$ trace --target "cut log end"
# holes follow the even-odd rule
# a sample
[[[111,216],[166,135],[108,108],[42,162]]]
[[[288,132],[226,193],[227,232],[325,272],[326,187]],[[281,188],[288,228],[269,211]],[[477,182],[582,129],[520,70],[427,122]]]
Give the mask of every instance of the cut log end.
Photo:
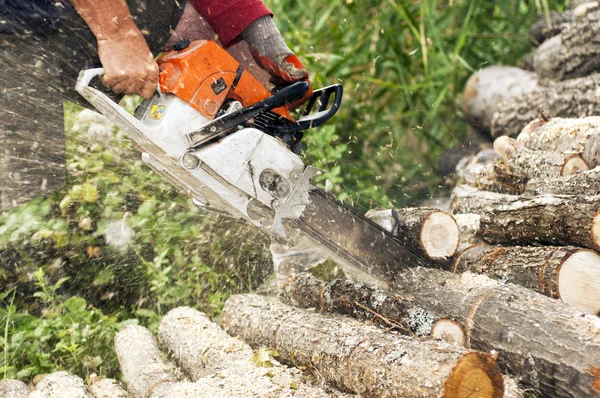
[[[561,176],[566,176],[575,174],[580,171],[590,170],[590,168],[587,162],[580,156],[576,155],[568,159],[563,166],[561,172]]]
[[[600,314],[600,256],[591,251],[583,250],[570,256],[561,266],[558,275],[558,293],[562,301],[570,304],[583,311],[594,314]]]
[[[431,338],[438,339],[442,340],[450,344],[456,345],[462,347],[466,347],[466,337],[464,329],[461,324],[453,320],[449,319],[439,319],[434,325],[431,332]]]
[[[458,247],[460,238],[459,234],[459,230],[455,220],[452,216],[444,212],[432,212],[423,224],[421,235],[422,245],[427,255],[434,260],[441,260],[446,259],[454,255]]]
[[[494,141],[493,146],[494,150],[499,154],[504,157],[511,153],[521,145],[514,139],[507,136],[501,136]]]
[[[494,360],[489,354],[473,352],[466,355],[460,359],[444,386],[444,398],[464,398],[468,397],[473,398],[499,398],[503,397],[504,391],[504,385],[503,376],[496,365]]]

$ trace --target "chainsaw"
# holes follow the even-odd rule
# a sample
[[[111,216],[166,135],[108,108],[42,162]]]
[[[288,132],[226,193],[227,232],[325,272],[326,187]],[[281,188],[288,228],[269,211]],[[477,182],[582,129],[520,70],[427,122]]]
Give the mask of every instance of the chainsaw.
[[[314,91],[299,119],[295,120],[285,106],[306,95],[310,88],[310,84],[302,80],[272,94],[262,85],[230,55],[214,41],[199,40],[192,42],[186,41],[178,43],[173,50],[156,59],[160,69],[158,90],[151,99],[143,101],[133,116],[100,91],[90,86],[91,79],[104,73],[102,67],[81,72],[76,90],[110,120],[126,132],[144,151],[142,160],[176,186],[192,196],[195,204],[209,210],[237,218],[242,218],[278,236],[285,236],[282,219],[298,219],[308,203],[308,193],[312,188],[311,179],[323,172],[311,166],[305,166],[300,157],[302,132],[321,125],[335,115],[341,105],[343,90],[339,84]]]
[[[324,171],[304,164],[300,156],[303,131],[320,126],[336,114],[342,102],[343,88],[338,84],[314,91],[298,120],[293,117],[285,106],[308,94],[310,83],[299,81],[272,94],[219,45],[212,41],[179,42],[171,51],[156,59],[160,68],[158,89],[151,99],[143,101],[132,115],[99,90],[90,85],[94,78],[105,73],[101,67],[80,72],[76,90],[99,111],[124,131],[142,150],[142,160],[180,190],[190,195],[197,206],[232,217],[244,219],[277,237],[284,237],[290,228],[307,236],[316,244],[328,250],[330,256],[350,270],[360,279],[375,277],[390,280],[399,270],[426,263],[407,248],[402,242],[355,210],[313,186],[310,181]]]

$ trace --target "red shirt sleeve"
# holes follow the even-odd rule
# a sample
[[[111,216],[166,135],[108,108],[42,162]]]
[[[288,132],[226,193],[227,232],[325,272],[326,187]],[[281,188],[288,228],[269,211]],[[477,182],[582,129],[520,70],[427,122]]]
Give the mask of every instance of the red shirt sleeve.
[[[274,15],[261,0],[188,0],[192,5],[205,20],[211,25],[218,36],[221,43],[225,48],[235,43],[242,32],[253,22],[257,19],[266,15]]]

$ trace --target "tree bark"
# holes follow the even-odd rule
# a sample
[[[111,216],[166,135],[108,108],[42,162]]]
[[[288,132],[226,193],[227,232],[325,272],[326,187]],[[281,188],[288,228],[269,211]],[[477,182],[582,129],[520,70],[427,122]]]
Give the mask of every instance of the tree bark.
[[[118,381],[111,379],[103,378],[99,378],[91,382],[90,389],[95,398],[130,398],[126,391]]]
[[[18,380],[6,379],[4,380],[0,380],[0,397],[7,398],[28,398],[30,394],[30,390],[26,384]]]
[[[492,204],[482,210],[481,215],[482,238],[488,243],[514,245],[544,244],[555,245],[573,245],[600,251],[600,196],[589,197],[544,195],[530,199],[523,199],[507,203]]]
[[[539,45],[551,38],[560,34],[562,25],[576,20],[573,10],[568,10],[561,13],[554,11],[550,11],[550,19],[548,20],[545,15],[542,15],[539,20],[530,27],[528,31],[530,38],[534,45]]]
[[[534,121],[524,128],[517,138],[519,143],[531,149],[561,153],[578,153],[588,164],[592,168],[600,165],[600,117],[589,117],[578,119],[569,119],[557,118],[551,119],[547,122]]]
[[[196,382],[197,386],[185,385],[173,386],[163,389],[165,396],[174,397],[183,391],[202,391],[203,397],[213,397],[218,395],[231,396],[250,396],[273,397],[297,395],[302,396],[330,396],[322,388],[308,384],[299,369],[283,367],[265,350],[254,353],[248,345],[239,339],[231,337],[204,314],[188,307],[179,307],[169,312],[163,319],[159,327],[158,338],[161,346],[170,353],[172,357],[191,380]],[[222,384],[227,385],[228,392],[219,390]]]
[[[458,247],[459,239],[459,232],[456,223],[450,214],[436,209],[428,208],[406,208],[397,210],[371,210],[365,215],[396,236],[409,248],[421,254],[429,260],[436,262],[443,262],[454,255]]]
[[[517,284],[553,298],[559,299],[587,313],[596,314],[600,312],[600,257],[595,252],[575,247],[496,247],[484,245],[475,245],[462,252],[456,259],[453,266],[453,272],[467,272],[482,273],[490,277],[504,282]]]
[[[29,395],[29,398],[95,398],[89,388],[81,378],[64,371],[60,371],[47,375],[44,379],[38,383],[35,390]]]
[[[494,148],[499,155],[502,156],[502,160],[510,169],[513,174],[523,176],[526,181],[536,178],[541,179],[571,175],[584,170],[590,170],[587,163],[578,153],[560,153],[536,150],[531,150],[512,138],[504,136],[495,140],[494,144]]]
[[[499,165],[500,155],[492,149],[482,151],[472,158],[466,158],[457,165],[456,174],[462,182],[478,189],[483,190],[501,193],[511,193],[509,194],[520,193],[524,189],[523,176],[514,177],[505,166],[502,170],[498,169],[503,165]]]
[[[483,208],[490,206],[499,206],[508,204],[520,200],[520,197],[515,195],[503,194],[486,191],[482,191],[467,185],[459,185],[453,189],[451,199],[452,199],[451,206],[452,212],[455,214],[465,214],[470,213],[482,215],[483,213]]]
[[[538,86],[533,92],[500,103],[494,115],[491,131],[494,138],[504,135],[516,137],[528,123],[536,119],[541,108],[548,115],[552,117],[577,118],[600,114],[600,74],[596,73],[588,76],[559,82],[552,82],[545,86]],[[590,164],[591,168],[596,166]]]
[[[528,93],[532,92],[537,86],[537,77],[534,73],[513,67],[497,65],[485,68],[480,70],[471,76],[467,82],[464,90],[462,106],[466,119],[470,126],[484,133],[489,134],[494,114],[497,110],[500,103],[515,98],[519,98]]]
[[[459,321],[465,325],[468,347],[484,351],[496,350],[499,354],[498,361],[503,368],[547,397],[589,397],[598,395],[600,384],[600,373],[598,369],[600,362],[600,320],[595,316],[583,314],[565,303],[543,296],[528,289],[512,284],[500,284],[484,276],[469,273],[454,275],[447,272],[419,267],[401,273],[397,279],[396,291],[414,296],[416,302],[433,312]]]
[[[135,325],[131,325],[121,330],[115,337],[115,350],[120,364],[123,377],[129,392],[133,398],[145,398],[149,397],[156,386],[167,383],[174,383],[179,381],[177,375],[175,367],[164,360],[158,346],[156,339],[148,329]]]
[[[239,295],[231,297],[226,303],[222,317],[222,326],[232,335],[240,336],[253,347],[274,346],[282,358],[296,364],[306,364],[315,369],[324,380],[365,397],[459,397],[476,396],[474,391],[479,391],[478,396],[501,397],[503,393],[503,379],[491,356],[434,341],[420,341],[404,336],[391,336],[386,332],[342,316],[326,316],[287,306],[274,299],[270,300],[257,295]]]
[[[477,214],[455,214],[454,217],[456,221],[459,228],[460,236],[459,253],[467,247],[481,242],[481,233],[480,220],[481,216]]]
[[[597,71],[600,67],[600,10],[587,10],[586,15],[581,15],[573,21],[561,26],[559,35],[553,37],[545,42],[537,49],[534,59],[534,67],[540,83],[543,84],[549,81],[557,81],[581,77]]]
[[[430,334],[432,326],[437,317],[433,314],[418,306],[411,300],[389,292],[371,287],[362,283],[339,279],[328,282],[318,279],[308,273],[290,274],[287,283],[280,293],[281,300],[287,304],[303,308],[315,308],[322,312],[336,313],[351,316],[362,321],[376,321],[386,328],[393,328],[406,335],[426,336]]]
[[[588,171],[583,171],[573,175],[546,179],[535,179],[528,181],[524,195],[530,197],[549,194],[554,195],[583,195],[590,196],[597,195],[600,191],[600,166]]]

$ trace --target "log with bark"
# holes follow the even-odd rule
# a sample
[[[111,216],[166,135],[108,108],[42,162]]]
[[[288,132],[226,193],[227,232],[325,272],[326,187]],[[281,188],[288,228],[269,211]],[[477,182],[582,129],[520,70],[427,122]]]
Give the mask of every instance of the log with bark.
[[[456,167],[456,175],[460,181],[481,190],[485,190],[503,193],[513,193],[515,189],[511,187],[511,183],[503,179],[501,174],[497,173],[495,169],[500,156],[494,149],[480,151],[477,155],[463,159]]]
[[[90,389],[81,378],[64,371],[58,371],[50,374],[46,376],[37,384],[36,388],[29,396],[29,398],[95,398]]]
[[[549,117],[576,118],[596,115],[600,115],[600,74],[596,73],[589,76],[557,82],[552,82],[545,86],[538,86],[534,91],[516,98],[505,101],[499,104],[494,115],[491,129],[494,138],[504,135],[516,137],[527,124],[536,119],[541,108]],[[591,168],[595,166],[590,163]]]
[[[542,15],[539,20],[530,27],[528,31],[529,36],[534,45],[539,45],[546,41],[546,40],[558,35],[561,33],[561,28],[563,24],[572,22],[576,20],[573,10],[567,10],[561,13],[554,11],[550,11],[548,18],[546,15]]]
[[[546,195],[528,199],[520,199],[509,203],[490,205],[481,211],[481,221],[482,237],[484,241],[495,244],[514,245],[546,244],[553,245],[572,245],[600,251],[600,196],[561,196]]]
[[[17,380],[9,379],[0,380],[0,397],[7,398],[28,398],[30,394],[30,391],[27,385],[21,381]]]
[[[513,67],[505,66],[491,66],[478,71],[469,78],[464,89],[462,106],[465,117],[470,126],[485,133],[489,134],[494,114],[498,108],[498,104],[513,98],[519,98],[528,93],[532,92],[537,86],[537,77],[534,73]]]
[[[130,325],[121,330],[115,337],[114,341],[115,349],[125,383],[129,392],[133,398],[142,397],[150,397],[155,387],[161,384],[172,384],[178,382],[181,377],[174,366],[168,362],[164,360],[155,338],[149,330],[140,326],[134,325]]]
[[[561,153],[578,153],[588,164],[592,168],[600,165],[600,116],[577,119],[563,118],[554,118],[547,121],[537,119],[528,124],[518,136],[517,141],[521,144],[531,149],[545,151]]]
[[[472,246],[463,251],[454,261],[453,272],[467,272],[482,273],[494,279],[523,286],[553,298],[559,299],[587,313],[596,314],[600,313],[600,256],[592,251],[575,247],[496,247],[482,244]]]
[[[557,195],[581,195],[592,196],[600,194],[600,166],[588,171],[583,171],[573,175],[568,176],[543,179],[535,179],[528,181],[523,195],[530,197],[548,194]]]
[[[260,350],[254,353],[248,345],[237,339],[230,337],[219,327],[210,321],[206,315],[187,307],[180,307],[169,312],[163,319],[159,327],[160,344],[168,351],[181,368],[176,368],[164,360],[155,338],[147,329],[137,326],[129,326],[118,333],[115,339],[115,346],[122,370],[130,392],[133,398],[169,398],[173,397],[210,398],[220,396],[239,398],[251,396],[273,398],[295,396],[300,398],[321,397],[341,398],[348,396],[338,391],[324,389],[305,379],[300,370],[285,367],[274,359],[271,352],[267,350]],[[186,377],[182,376],[182,370]]]
[[[433,314],[416,305],[412,300],[359,282],[341,279],[337,279],[327,282],[321,280],[308,273],[295,273],[288,276],[288,282],[280,292],[280,297],[284,303],[302,308],[315,308],[322,312],[336,313],[350,316],[363,321],[375,321],[385,328],[391,328],[407,335],[426,336],[430,334],[433,324],[437,317]]]
[[[483,351],[495,350],[498,354],[498,363],[511,374],[520,378],[523,386],[535,389],[546,397],[580,397],[597,396],[600,390],[600,318],[585,314],[566,304],[513,284],[501,284],[485,276],[466,273],[458,275],[438,270],[419,267],[398,274],[395,290],[402,294],[412,295],[417,303],[435,313],[452,318],[464,324],[469,347]]]
[[[90,384],[90,389],[95,398],[129,398],[129,395],[122,385],[118,381],[111,379],[95,377],[92,377]]]
[[[347,317],[331,315],[326,316],[310,310],[297,309],[283,304],[277,300],[254,295],[236,295],[227,301],[222,316],[221,325],[232,335],[241,337],[253,347],[270,346],[276,348],[281,358],[297,365],[306,365],[315,370],[326,381],[348,391],[352,391],[366,397],[475,397],[503,397],[503,379],[495,362],[490,355],[431,340],[420,341],[406,336],[395,336]]]
[[[582,8],[586,10],[584,15],[573,16],[574,20],[561,26],[559,34],[546,41],[536,50],[534,58],[534,68],[541,85],[549,81],[557,81],[581,77],[600,70],[600,9]]]
[[[444,262],[456,253],[460,237],[456,223],[451,215],[440,210],[429,208],[406,208],[395,210],[371,210],[365,216],[396,236],[409,248],[421,254],[426,258],[435,262]]]
[[[494,141],[494,149],[502,158],[513,174],[520,176],[526,180],[535,179],[543,179],[576,174],[580,171],[589,170],[587,162],[576,152],[570,152],[560,153],[529,149],[525,145],[514,139],[503,135]]]
[[[468,185],[462,185],[457,186],[453,189],[451,197],[451,209],[454,214],[465,214],[470,213],[482,215],[483,213],[483,209],[489,206],[499,206],[508,204],[520,200],[520,197],[516,195],[504,194],[486,191],[482,191]]]
[[[459,253],[469,246],[480,243],[481,241],[481,231],[480,220],[481,216],[477,214],[466,213],[468,214],[455,214],[454,217],[457,224],[460,232],[460,236]]]

